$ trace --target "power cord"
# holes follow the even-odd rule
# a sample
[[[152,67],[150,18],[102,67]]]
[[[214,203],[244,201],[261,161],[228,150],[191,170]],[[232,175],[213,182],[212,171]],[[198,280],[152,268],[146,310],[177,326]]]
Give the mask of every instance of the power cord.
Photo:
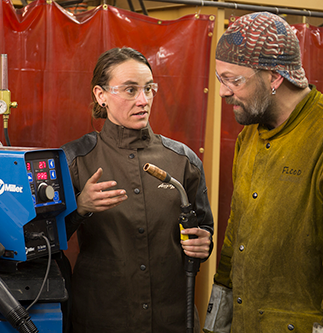
[[[35,299],[26,309],[28,311],[38,300],[42,292],[48,277],[49,272],[51,264],[51,248],[50,243],[47,237],[42,233],[31,233],[27,235],[31,239],[38,239],[43,238],[45,241],[47,245],[48,253],[48,260],[47,267],[46,271],[45,276],[40,289]]]

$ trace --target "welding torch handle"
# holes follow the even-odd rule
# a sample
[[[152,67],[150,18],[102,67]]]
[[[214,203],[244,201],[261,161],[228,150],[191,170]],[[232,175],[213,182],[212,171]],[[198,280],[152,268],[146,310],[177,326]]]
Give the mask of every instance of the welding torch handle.
[[[0,277],[0,312],[8,321],[13,327],[21,333],[37,333],[39,332],[37,328],[32,321],[27,311],[14,297],[9,290],[7,286],[4,281]]]

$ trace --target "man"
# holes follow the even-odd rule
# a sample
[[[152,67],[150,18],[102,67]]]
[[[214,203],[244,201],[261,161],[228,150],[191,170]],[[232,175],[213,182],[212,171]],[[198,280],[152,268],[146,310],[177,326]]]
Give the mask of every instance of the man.
[[[233,167],[233,192],[230,215],[209,305],[204,331],[209,332],[255,333],[264,332],[276,333],[292,331],[297,332],[312,332],[314,323],[321,322],[323,315],[321,304],[323,297],[323,271],[322,267],[323,241],[323,95],[313,86],[308,84],[301,62],[298,40],[292,29],[282,18],[266,12],[244,15],[228,28],[219,41],[216,51],[216,75],[221,84],[220,94],[228,104],[232,104],[236,120],[245,127],[239,135],[236,143]]]

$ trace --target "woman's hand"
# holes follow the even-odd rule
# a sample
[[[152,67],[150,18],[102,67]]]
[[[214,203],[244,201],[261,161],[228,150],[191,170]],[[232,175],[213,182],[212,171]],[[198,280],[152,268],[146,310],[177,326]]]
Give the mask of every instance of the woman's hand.
[[[198,237],[197,238],[185,240],[185,241],[181,240],[181,244],[184,251],[186,255],[190,257],[203,259],[208,257],[210,248],[211,240],[210,238],[211,234],[206,230],[198,228],[187,228],[189,229],[184,229],[180,232],[185,235],[195,235]]]
[[[90,212],[101,212],[114,207],[118,205],[128,198],[125,190],[121,189],[113,190],[107,190],[117,184],[115,181],[98,182],[103,172],[102,168],[99,168],[86,183],[81,193],[77,198],[77,211],[80,215],[84,215]]]

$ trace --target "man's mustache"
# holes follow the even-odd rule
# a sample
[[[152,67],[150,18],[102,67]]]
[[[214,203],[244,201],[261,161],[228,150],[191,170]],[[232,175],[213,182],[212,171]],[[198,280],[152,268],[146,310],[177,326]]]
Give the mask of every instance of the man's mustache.
[[[243,104],[239,102],[232,97],[226,97],[225,100],[227,104],[232,105],[242,106],[243,108]]]

